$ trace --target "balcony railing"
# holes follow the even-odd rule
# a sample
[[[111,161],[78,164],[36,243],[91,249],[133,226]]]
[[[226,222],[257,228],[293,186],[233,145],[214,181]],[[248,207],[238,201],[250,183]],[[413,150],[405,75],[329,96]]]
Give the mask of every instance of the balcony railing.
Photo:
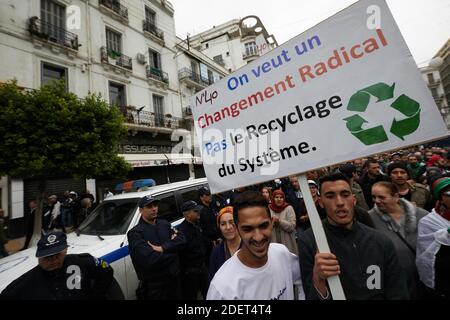
[[[243,59],[246,59],[259,56],[258,52],[255,50],[253,51],[248,51],[244,53],[243,54]]]
[[[120,52],[115,51],[107,48],[106,46],[102,46],[101,49],[101,61],[107,63],[112,64],[109,59],[110,58],[115,60],[115,65],[131,70],[132,70],[132,58],[125,55]]]
[[[80,45],[78,43],[78,36],[62,28],[55,25],[51,24],[36,17],[31,17],[29,20],[29,31],[32,35],[42,39],[44,39],[72,49],[77,50]]]
[[[210,85],[214,82],[206,78],[202,77],[197,73],[188,68],[183,68],[179,70],[178,75],[180,80],[184,78],[187,78],[200,85],[205,87]]]
[[[160,29],[155,26],[155,24],[150,21],[146,20],[144,20],[143,23],[143,30],[148,32],[154,35],[158,38],[162,40],[164,40],[164,33]]]
[[[119,0],[99,0],[99,4],[110,9],[117,14],[124,18],[128,20],[128,9],[125,7],[121,5]]]
[[[150,78],[155,79],[164,82],[164,83],[169,84],[169,80],[167,72],[162,71],[161,69],[149,66],[147,66],[146,71],[147,78]]]
[[[174,117],[161,114],[156,114],[152,112],[146,111],[142,111],[138,112],[135,107],[131,106],[121,106],[120,109],[125,118],[125,122],[131,124],[135,124],[143,126],[151,127],[166,128],[175,129],[182,128],[184,122],[182,118]]]

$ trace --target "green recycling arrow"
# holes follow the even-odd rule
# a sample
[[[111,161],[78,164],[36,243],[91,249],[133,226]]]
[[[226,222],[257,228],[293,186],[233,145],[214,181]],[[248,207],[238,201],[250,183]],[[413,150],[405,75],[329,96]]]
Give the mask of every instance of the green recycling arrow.
[[[362,130],[362,125],[367,122],[366,120],[357,114],[349,117],[344,118],[347,127],[353,135],[366,145],[370,145],[379,143],[389,140],[384,130],[383,126],[380,125],[372,128]]]
[[[420,124],[420,104],[416,101],[403,94],[402,93],[390,106],[403,114],[408,118],[402,120],[398,120],[394,118],[390,130],[390,132],[404,141],[404,137],[416,131]],[[357,91],[351,96],[346,109],[350,111],[365,112],[370,101],[370,95],[376,97],[378,102],[390,99],[394,97],[395,82],[390,86],[385,83],[380,82]],[[363,124],[368,122],[364,118],[357,114],[343,119],[346,123],[347,128],[353,136],[360,140],[363,144],[368,145],[377,144],[388,140],[384,127],[380,125],[367,129],[362,129]]]
[[[392,133],[404,141],[404,136],[408,135],[416,131],[420,124],[420,104],[403,94],[391,104],[391,108],[392,107],[408,117],[408,118],[399,121],[394,118],[390,130],[391,134]]]
[[[346,125],[350,132],[358,132],[362,130],[362,125],[365,123],[367,123],[367,121],[359,115],[357,114],[354,115],[349,117],[342,119],[346,121]]]
[[[391,86],[381,82],[360,90],[353,94],[350,99],[346,110],[353,111],[362,112],[366,111],[368,105],[370,100],[370,95],[371,95],[379,99],[375,102],[383,101],[392,98],[395,86],[395,83]]]

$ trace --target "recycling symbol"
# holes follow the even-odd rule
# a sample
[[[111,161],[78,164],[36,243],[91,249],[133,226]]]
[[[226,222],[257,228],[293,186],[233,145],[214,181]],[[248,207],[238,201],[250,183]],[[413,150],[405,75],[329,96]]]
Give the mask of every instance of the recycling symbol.
[[[420,103],[403,94],[389,105],[403,114],[406,118],[398,120],[394,117],[390,128],[390,132],[399,138],[403,140],[405,136],[411,134],[417,130],[420,124]],[[391,99],[394,97],[395,82],[390,86],[385,83],[380,82],[360,90],[352,95],[347,106],[347,110],[358,112],[365,112],[369,104],[371,95],[377,98],[377,103],[383,101]],[[371,145],[381,143],[389,140],[383,125],[374,126],[367,129],[362,128],[363,124],[368,122],[363,117],[358,114],[342,119],[346,122],[346,125],[351,134],[366,145]]]

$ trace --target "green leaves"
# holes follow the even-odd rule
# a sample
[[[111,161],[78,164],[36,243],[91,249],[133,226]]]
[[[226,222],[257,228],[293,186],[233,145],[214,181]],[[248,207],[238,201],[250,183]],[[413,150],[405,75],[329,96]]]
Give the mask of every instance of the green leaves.
[[[123,118],[116,108],[112,108],[96,94],[90,94],[83,100],[78,99],[74,94],[65,92],[64,82],[60,82],[32,91],[25,91],[20,89],[14,80],[0,86],[0,175],[8,175],[25,178],[34,177],[50,177],[70,176],[78,178],[108,177],[113,178],[123,178],[132,167],[116,154],[120,141],[126,136],[126,128],[123,123]]]

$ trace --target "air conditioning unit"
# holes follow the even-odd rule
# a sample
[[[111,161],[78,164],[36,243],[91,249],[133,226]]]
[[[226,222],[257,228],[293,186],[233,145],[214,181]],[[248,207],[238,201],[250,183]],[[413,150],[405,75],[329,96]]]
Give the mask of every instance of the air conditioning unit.
[[[146,59],[145,55],[141,53],[138,53],[137,56],[137,61],[141,64],[145,64],[147,62]]]

